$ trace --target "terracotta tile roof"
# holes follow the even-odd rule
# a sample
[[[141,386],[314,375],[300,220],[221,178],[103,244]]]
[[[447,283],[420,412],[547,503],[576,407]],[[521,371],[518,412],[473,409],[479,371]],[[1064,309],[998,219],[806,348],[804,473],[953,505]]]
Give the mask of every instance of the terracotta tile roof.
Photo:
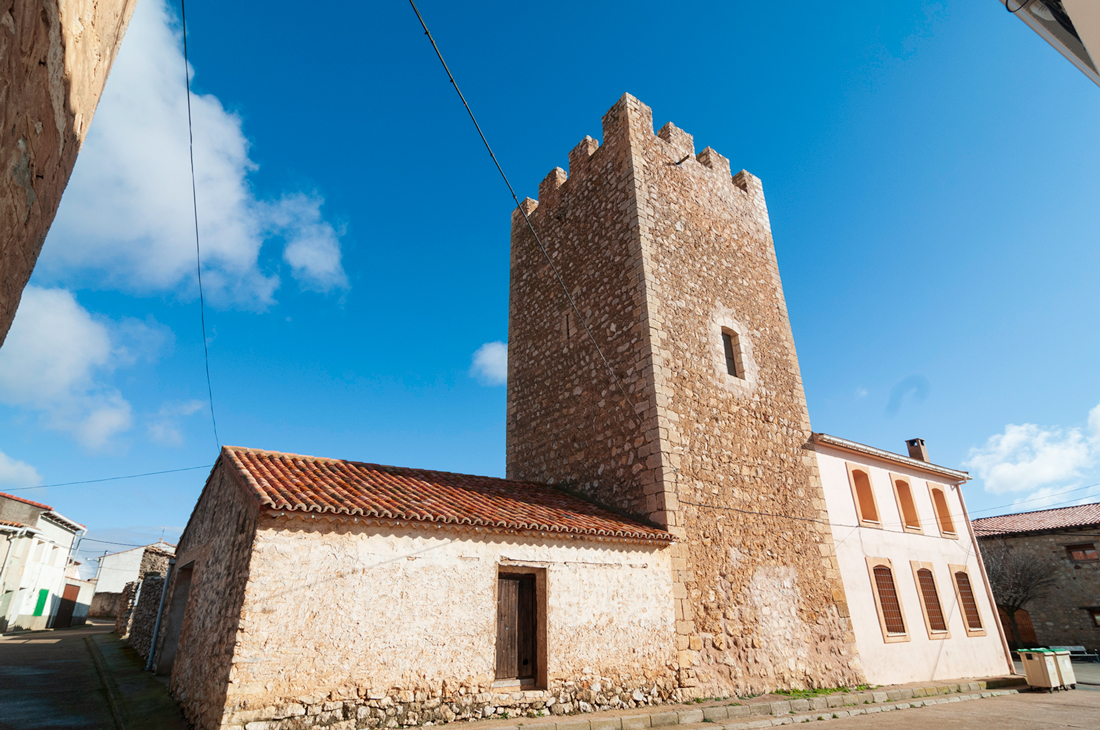
[[[18,522],[5,520],[0,519],[0,527],[11,528],[24,528],[28,526]]]
[[[13,495],[0,492],[0,497],[7,498],[46,510],[52,510],[51,506],[43,504],[30,500]]]
[[[1009,534],[1053,530],[1100,525],[1100,503],[1005,515],[973,519],[972,524],[978,538]]]
[[[674,539],[668,532],[619,515],[549,486],[526,482],[306,456],[226,446],[221,456],[235,466],[261,507],[293,513],[318,513],[397,521],[422,522],[516,532],[556,533],[616,540],[670,542]]]

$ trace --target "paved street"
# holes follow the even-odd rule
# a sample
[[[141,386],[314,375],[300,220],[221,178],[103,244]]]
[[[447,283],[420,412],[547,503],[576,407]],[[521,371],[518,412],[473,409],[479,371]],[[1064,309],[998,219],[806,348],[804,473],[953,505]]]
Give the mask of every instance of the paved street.
[[[120,723],[125,730],[184,730],[187,725],[161,682],[144,672],[139,657],[110,634],[114,624],[101,622],[73,629],[12,634],[0,637],[0,730],[32,730],[51,728],[82,730],[118,730]],[[109,678],[116,701],[117,721],[87,639],[91,639]]]
[[[1028,692],[965,702],[946,703],[932,706],[828,721],[829,730],[978,730],[1031,730],[1065,728],[1078,728],[1094,730],[1100,726],[1100,687],[1086,687],[1080,684],[1081,689],[1051,694]]]

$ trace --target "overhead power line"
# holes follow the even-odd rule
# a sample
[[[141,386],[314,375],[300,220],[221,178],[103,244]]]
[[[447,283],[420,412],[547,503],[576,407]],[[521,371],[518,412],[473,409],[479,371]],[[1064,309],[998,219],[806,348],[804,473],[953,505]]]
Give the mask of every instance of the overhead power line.
[[[533,236],[539,248],[549,265],[568,302],[595,348],[605,367],[625,399],[625,405],[631,409],[631,418],[638,418],[637,409],[593,335],[585,319],[569,292],[558,269],[554,263],[520,202],[516,193],[496,157],[469,104],[462,93],[414,1],[409,1],[447,75],[472,121],[485,147],[508,189],[516,205]]]
[[[138,474],[111,477],[62,483],[35,486],[31,487],[13,488],[2,490],[9,492],[80,485],[120,480],[188,471],[200,469],[209,469],[213,465],[201,465],[196,466]]]
[[[197,205],[197,191],[193,147],[193,130],[191,104],[190,73],[188,58],[187,33],[185,9],[185,0],[181,0],[181,19],[184,61],[185,61],[185,78],[189,143],[189,148],[196,255],[196,267],[200,305],[200,317],[210,412],[215,439],[219,450],[221,445],[218,435],[214,410],[209,362],[209,356],[205,323],[204,298],[201,274],[201,254]]]

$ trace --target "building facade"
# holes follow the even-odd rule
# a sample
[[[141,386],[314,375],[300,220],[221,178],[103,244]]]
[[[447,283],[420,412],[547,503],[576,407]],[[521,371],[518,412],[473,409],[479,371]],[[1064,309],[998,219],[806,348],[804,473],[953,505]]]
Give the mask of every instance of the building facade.
[[[150,545],[101,556],[96,575],[96,585],[89,615],[96,617],[116,617],[118,613],[118,603],[126,584],[140,580],[149,572],[166,575],[170,558],[174,555],[174,546],[162,541]]]
[[[987,563],[1004,559],[1014,553],[1025,555],[1029,561],[1045,566],[1046,574],[1054,578],[1053,583],[1041,590],[1035,598],[1018,611],[1016,617],[1022,640],[1018,643],[1006,619],[1005,631],[1010,641],[1028,646],[1083,646],[1094,652],[1100,649],[1100,503],[975,519],[972,525],[982,545],[982,552]]]
[[[75,579],[73,589],[68,586],[67,575],[70,571],[74,543],[84,527],[54,511],[50,506],[11,495],[0,493],[0,554],[4,562],[0,565],[0,631],[44,629],[50,626],[60,610],[66,618],[82,615],[76,606],[81,590],[86,590]]]
[[[830,520],[858,649],[869,683],[880,685],[1012,674],[1012,667],[1007,646],[998,625],[997,612],[966,511],[961,488],[968,479],[967,473],[929,463],[923,441],[914,438],[908,457],[816,432],[812,441],[825,491]]]

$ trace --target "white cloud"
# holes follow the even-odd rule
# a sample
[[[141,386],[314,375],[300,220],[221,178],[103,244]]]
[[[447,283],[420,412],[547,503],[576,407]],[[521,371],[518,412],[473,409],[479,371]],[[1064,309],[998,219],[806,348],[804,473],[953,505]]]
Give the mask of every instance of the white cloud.
[[[1078,428],[1064,430],[1057,427],[1045,428],[1032,424],[1008,424],[1002,434],[991,436],[982,447],[971,449],[965,465],[976,470],[987,491],[996,494],[1040,490],[1031,496],[1044,497],[1044,491],[1055,491],[1054,486],[1078,478],[1083,470],[1093,465],[1100,454],[1100,404],[1089,412],[1087,434]]]
[[[162,0],[145,0],[138,4],[44,249],[39,270],[72,281],[74,274],[86,275],[88,282],[144,293],[167,290],[193,295],[195,288],[195,245],[182,51],[178,23]],[[266,239],[280,236],[286,243],[286,260],[305,289],[325,291],[346,286],[337,233],[320,215],[321,197],[296,193],[271,202],[257,200],[246,177],[257,167],[249,158],[249,145],[239,116],[226,110],[215,96],[194,94],[192,100],[195,163],[205,290],[215,303],[261,309],[271,303],[279,282],[277,261],[269,257],[266,271],[261,262],[261,249]]]
[[[24,290],[20,305],[4,346],[0,351],[0,402],[41,412],[49,428],[71,432],[84,447],[94,451],[106,448],[114,437],[130,428],[133,410],[118,390],[103,381],[103,377],[115,369],[132,364],[141,359],[153,360],[172,338],[155,320],[148,323],[131,320],[120,322],[98,321],[80,305],[70,291],[29,286]]]
[[[183,437],[180,431],[180,421],[185,417],[195,414],[206,406],[205,402],[198,400],[190,400],[185,402],[173,403],[166,403],[151,420],[147,427],[147,432],[150,440],[165,445],[178,446],[183,444]]]
[[[507,382],[507,344],[499,341],[485,343],[477,349],[473,356],[470,374],[486,385],[501,385]]]
[[[42,484],[42,478],[34,467],[26,463],[12,458],[0,451],[0,487],[17,488],[33,487]]]

